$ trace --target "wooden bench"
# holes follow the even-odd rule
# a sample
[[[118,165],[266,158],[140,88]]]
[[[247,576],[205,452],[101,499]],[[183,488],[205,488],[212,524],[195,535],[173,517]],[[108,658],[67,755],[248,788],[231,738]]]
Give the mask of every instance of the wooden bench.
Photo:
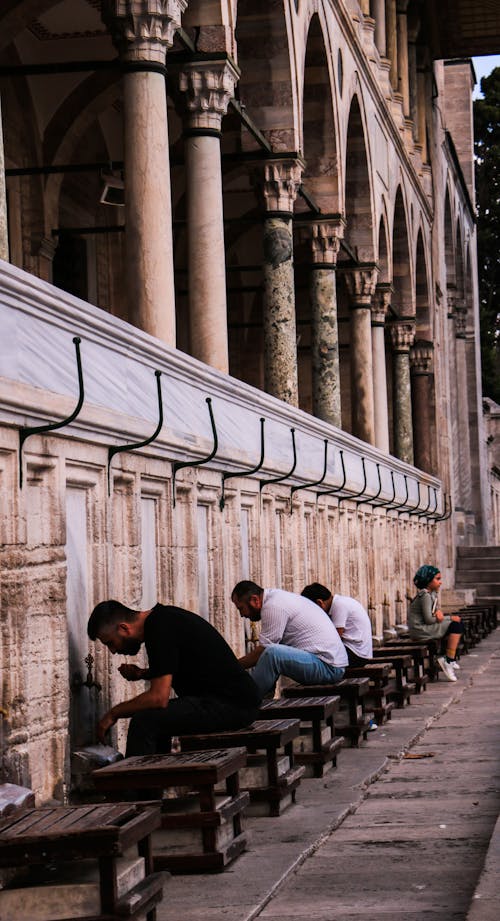
[[[112,799],[122,797],[127,790],[162,800],[161,829],[153,837],[153,858],[155,869],[166,869],[174,873],[220,871],[246,848],[247,836],[242,829],[241,814],[249,801],[249,795],[239,790],[239,771],[246,765],[246,750],[242,747],[221,751],[199,751],[191,753],[165,754],[132,757],[92,772],[96,789]],[[224,791],[216,792],[217,785],[224,785]],[[173,795],[164,798],[165,790]]]
[[[405,705],[410,703],[411,694],[416,692],[416,683],[411,679],[409,674],[413,664],[413,659],[411,655],[388,647],[381,647],[374,651],[374,659],[390,663],[392,670],[392,677],[387,689],[387,697],[391,700],[395,700],[397,708],[403,708]]]
[[[76,918],[92,921],[117,921],[125,916],[131,920],[146,917],[151,921],[156,917],[155,905],[160,901],[167,873],[152,873],[151,833],[160,826],[161,813],[158,805],[138,805],[129,803],[77,806],[64,806],[32,808],[4,817],[0,822],[0,867],[29,867],[32,874],[38,868],[37,883],[47,877],[46,866],[50,864],[49,887],[41,885],[29,886],[30,878],[22,877],[22,888],[9,887],[0,892],[0,918],[20,917],[15,905],[22,906],[22,917],[30,916],[31,921],[49,921],[58,910],[60,916],[61,901],[65,906],[65,921]],[[126,892],[120,892],[119,873],[123,889],[123,859],[125,852],[135,845],[142,860],[136,859],[142,878]],[[96,883],[78,884],[78,873],[90,863],[95,866],[97,878]],[[72,861],[71,875],[65,884],[57,883],[56,866]]]
[[[440,671],[437,661],[441,648],[441,641],[437,639],[418,640],[400,637],[396,640],[390,640],[385,643],[383,647],[378,647],[373,653],[379,654],[378,649],[388,648],[392,651],[406,654],[415,649],[421,649],[423,652],[423,666],[424,672],[431,681],[438,680]]]
[[[369,691],[366,698],[365,705],[367,709],[373,710],[375,720],[380,726],[392,717],[392,711],[396,705],[395,701],[388,699],[387,694],[392,667],[390,663],[378,662],[357,667],[350,666],[346,668],[345,678],[360,678],[369,677]]]
[[[304,766],[306,776],[321,777],[328,770],[337,763],[337,755],[343,744],[344,739],[335,735],[335,716],[340,704],[340,696],[322,697],[282,698],[262,701],[261,710],[264,716],[274,719],[290,717],[300,719],[300,736],[293,742],[295,763]]]
[[[333,684],[309,685],[302,685],[292,686],[284,689],[283,693],[285,697],[304,697],[338,695],[341,699],[341,706],[335,722],[335,731],[336,735],[349,738],[352,746],[358,746],[362,736],[366,741],[369,724],[373,714],[365,708],[364,699],[369,692],[369,678],[345,678],[341,681]]]
[[[375,649],[373,655],[374,660],[385,660],[390,661],[391,655],[410,655],[412,658],[412,667],[407,673],[407,681],[415,685],[415,693],[422,693],[426,688],[429,677],[427,670],[429,655],[428,646],[420,644],[405,643],[398,646],[394,643]],[[384,655],[384,651],[388,652],[388,655]]]
[[[250,810],[253,814],[277,816],[295,801],[295,792],[305,772],[304,767],[295,765],[294,760],[293,741],[300,736],[300,723],[298,719],[267,719],[255,721],[248,727],[242,729],[184,736],[179,737],[182,751],[191,751],[201,748],[231,748],[235,746],[245,746],[248,754],[246,769],[240,772],[240,786],[248,792],[252,806]]]

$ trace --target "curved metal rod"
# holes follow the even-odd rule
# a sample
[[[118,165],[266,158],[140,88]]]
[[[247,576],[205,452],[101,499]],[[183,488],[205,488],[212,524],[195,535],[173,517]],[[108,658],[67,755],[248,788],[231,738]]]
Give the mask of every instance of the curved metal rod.
[[[390,506],[395,500],[395,492],[396,492],[394,476],[394,472],[391,468],[390,472],[392,485],[392,495],[391,499],[382,501],[377,504],[376,508],[381,508]]]
[[[378,478],[379,483],[377,492],[374,495],[364,499],[362,499],[356,503],[358,507],[360,504],[370,503],[374,501],[374,500],[378,499],[382,489],[382,485],[380,469],[380,464],[376,463]]]
[[[184,462],[177,462],[173,464],[172,473],[172,491],[173,507],[175,507],[176,499],[176,495],[175,491],[176,487],[176,475],[179,470],[189,467],[198,467],[207,463],[215,456],[218,448],[218,438],[216,426],[212,408],[212,401],[210,397],[206,397],[206,402],[208,406],[213,437],[213,446],[212,450],[208,456],[198,461],[192,460]]]
[[[347,499],[351,500],[363,495],[365,493],[367,485],[366,464],[364,455],[361,456],[363,475],[364,480],[362,489],[358,492],[354,494],[348,494],[345,496],[339,497],[339,508],[343,499]]]
[[[245,470],[232,473],[230,472],[224,472],[222,475],[222,489],[219,505],[221,512],[224,508],[225,502],[225,484],[226,480],[233,478],[251,476],[260,470],[263,464],[264,460],[265,445],[264,442],[264,431],[265,419],[264,417],[260,417],[261,448],[260,459],[257,465],[253,468],[249,470]]]
[[[317,492],[316,496],[317,500],[319,496],[333,495],[343,490],[345,486],[346,480],[346,472],[344,460],[343,453],[342,449],[339,449],[339,452],[342,469],[342,481],[340,485],[331,489],[324,491]]]
[[[84,385],[80,349],[81,338],[77,336],[72,339],[75,346],[79,389],[79,396],[77,404],[71,415],[61,421],[50,423],[35,427],[24,427],[19,430],[19,478],[20,490],[23,486],[23,473],[22,454],[23,446],[27,438],[34,434],[41,434],[56,430],[70,424],[78,416],[84,401]]]
[[[408,478],[407,474],[403,474],[405,485],[405,491],[406,493],[405,498],[402,503],[396,504],[398,505],[393,506],[389,509],[390,511],[399,509],[406,505],[406,504],[408,500]]]
[[[417,503],[416,505],[398,512],[398,517],[402,514],[408,513],[410,515],[416,513],[420,505],[421,500],[420,487],[420,482],[417,478],[416,482],[417,484]]]
[[[437,489],[434,487],[432,487],[434,494],[434,507],[432,511],[428,512],[426,516],[428,520],[432,520],[434,517],[437,507]]]
[[[295,469],[297,461],[296,447],[295,440],[295,428],[291,428],[290,430],[292,437],[293,460],[293,464],[291,470],[287,473],[281,476],[267,480],[261,480],[259,487],[259,492],[262,492],[262,489],[267,485],[280,482],[289,478],[293,473]]]
[[[110,447],[108,450],[108,495],[110,495],[111,487],[111,462],[114,456],[119,453],[130,451],[149,445],[155,440],[160,432],[163,425],[163,409],[161,385],[161,371],[155,370],[155,374],[157,381],[158,413],[158,424],[153,434],[148,438],[139,442],[123,445]]]
[[[294,493],[301,489],[305,489],[314,487],[322,484],[326,476],[327,470],[327,462],[328,444],[328,440],[324,438],[324,466],[323,473],[320,479],[313,482],[295,486],[291,487],[290,496],[290,514],[292,514],[293,508],[293,497]]]
[[[427,506],[419,512],[417,513],[417,517],[426,517],[430,507],[431,499],[431,488],[429,484],[427,484],[428,488],[428,497]]]
[[[447,498],[445,493],[444,500],[444,511],[442,515],[437,516],[433,516],[432,520],[437,521],[442,521],[446,520],[450,518],[453,511],[453,507],[452,502],[451,495],[448,495],[449,503],[449,507],[447,511]]]

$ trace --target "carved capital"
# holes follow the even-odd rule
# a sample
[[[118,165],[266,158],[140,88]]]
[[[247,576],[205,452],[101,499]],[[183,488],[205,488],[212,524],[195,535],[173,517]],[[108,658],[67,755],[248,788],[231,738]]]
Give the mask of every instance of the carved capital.
[[[453,312],[453,318],[456,338],[465,339],[466,337],[467,313],[467,307],[463,304],[455,303],[455,308]]]
[[[408,353],[414,341],[416,326],[414,319],[410,318],[402,320],[390,324],[390,332],[394,353]]]
[[[376,286],[374,295],[371,303],[372,325],[377,326],[383,326],[385,323],[385,319],[391,303],[393,291],[393,286],[389,283],[381,283]]]
[[[411,371],[414,376],[420,375],[424,376],[432,374],[433,353],[434,347],[432,342],[424,340],[415,340],[410,350],[410,363]]]
[[[454,312],[457,300],[457,293],[455,285],[448,285],[446,294],[447,298],[447,303],[448,317],[451,318]]]
[[[261,204],[265,211],[274,211],[292,213],[296,197],[301,184],[302,173],[305,167],[304,161],[300,158],[283,159],[267,160],[263,165],[256,168],[254,172],[253,178]]]
[[[346,285],[351,302],[351,307],[370,307],[372,298],[376,288],[378,273],[378,269],[376,265],[372,263],[360,264],[359,267],[346,269],[345,276]]]
[[[345,221],[340,217],[335,219],[312,220],[299,225],[299,234],[301,241],[309,245],[313,264],[329,266],[336,266],[337,258],[340,247],[340,242],[344,235]]]
[[[172,46],[175,32],[180,27],[182,14],[188,5],[188,0],[102,0],[102,18],[110,33],[114,44],[123,60],[131,62],[137,61],[164,64],[167,49]]]
[[[186,121],[189,128],[214,130],[220,131],[222,118],[226,114],[229,103],[234,94],[235,87],[239,78],[239,71],[231,61],[212,61],[208,60],[204,62],[188,62],[179,73],[179,89],[184,95],[184,100],[187,114]]]

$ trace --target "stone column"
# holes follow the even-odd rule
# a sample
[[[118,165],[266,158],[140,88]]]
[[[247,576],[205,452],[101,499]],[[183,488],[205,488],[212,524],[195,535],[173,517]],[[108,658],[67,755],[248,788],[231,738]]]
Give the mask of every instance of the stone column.
[[[364,15],[369,17],[370,15],[370,0],[359,0],[361,8],[362,11]]]
[[[134,324],[171,345],[175,345],[175,306],[169,149],[165,74],[166,51],[172,45],[174,35],[189,0],[165,0],[161,3],[153,3],[149,0],[106,0],[103,4],[103,19],[109,28],[123,64],[126,255],[127,286],[129,297],[129,318]]]
[[[420,26],[420,22],[417,20],[408,24],[408,75],[409,97],[409,114],[413,124],[412,130],[414,142],[418,140],[418,90],[417,67],[417,50],[416,41]]]
[[[292,218],[294,203],[300,185],[304,162],[299,158],[281,158],[266,161],[262,168],[256,170],[256,184],[262,207],[265,211],[263,240],[264,256],[263,270],[265,291],[264,306],[265,367],[265,385],[267,392],[292,405],[298,406],[298,381],[297,358]]]
[[[395,456],[408,463],[413,465],[413,438],[410,373],[409,351],[414,339],[415,331],[415,324],[414,317],[392,323],[390,328],[393,348],[393,407],[394,429],[394,450]]]
[[[7,211],[7,203],[5,181],[5,167],[2,122],[1,107],[1,99],[0,101],[0,259],[7,261],[9,260],[8,226]]]
[[[397,60],[398,82],[398,90],[403,99],[404,117],[408,118],[410,114],[409,91],[408,31],[407,30],[407,14],[408,0],[397,0]]]
[[[221,61],[198,61],[185,64],[179,75],[179,87],[184,96],[187,113],[184,127],[187,188],[188,259],[189,271],[189,301],[191,337],[191,353],[200,360],[225,373],[229,372],[222,180],[220,142],[221,121],[225,114],[240,73],[230,59]]]
[[[410,350],[410,360],[412,400],[412,408],[414,451],[414,464],[420,469],[432,473],[432,440],[434,433],[431,429],[431,382],[433,351],[433,343],[425,340],[416,340]]]
[[[374,264],[361,264],[356,268],[350,268],[345,272],[346,284],[350,300],[350,343],[352,434],[371,444],[375,444],[375,429],[371,329],[371,300],[375,290],[378,270]]]
[[[418,67],[417,72],[417,115],[418,119],[417,128],[417,136],[418,142],[421,146],[422,150],[422,162],[427,164],[428,160],[426,121],[427,94],[426,89],[427,80],[426,78],[425,67]]]
[[[386,23],[385,0],[374,0],[373,4],[373,15],[375,22],[375,34],[374,32],[375,43],[381,57],[386,57]]]
[[[467,306],[460,300],[456,300],[453,313],[454,328],[456,341],[456,370],[457,392],[457,404],[456,408],[458,444],[454,447],[458,458],[459,470],[460,496],[463,507],[468,511],[471,506],[470,432],[469,417],[469,399],[467,369],[466,342],[467,318]]]
[[[390,284],[381,283],[377,286],[371,306],[371,321],[373,376],[375,434],[375,445],[385,453],[389,453],[389,427],[387,393],[386,358],[385,349],[385,320],[390,303],[393,290]]]
[[[309,288],[311,309],[312,337],[313,413],[319,418],[340,428],[342,423],[341,414],[341,398],[339,356],[339,344],[337,318],[336,267],[337,257],[344,231],[344,222],[342,218],[325,217],[320,220],[312,220],[300,227],[301,237],[310,245],[311,257]]]
[[[390,82],[393,90],[398,91],[398,65],[397,42],[397,28],[396,5],[396,0],[386,0],[385,4],[386,22],[386,42],[387,56],[390,60],[391,64],[390,69]]]

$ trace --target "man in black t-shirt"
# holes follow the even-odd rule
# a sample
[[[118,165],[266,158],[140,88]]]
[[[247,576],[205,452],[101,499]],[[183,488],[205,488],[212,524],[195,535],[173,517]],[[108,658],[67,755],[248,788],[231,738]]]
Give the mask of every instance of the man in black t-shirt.
[[[126,757],[170,751],[171,736],[234,729],[246,726],[257,717],[260,696],[255,683],[239,663],[229,646],[215,628],[198,615],[173,606],[156,605],[149,611],[135,611],[111,599],[97,605],[88,621],[88,634],[91,640],[99,639],[113,654],[136,655],[144,642],[148,658],[148,669],[127,663],[119,666],[119,672],[127,681],[150,680],[149,689],[131,699],[115,705],[100,720],[97,727],[98,740],[104,743],[105,735],[118,719],[131,717],[127,740]],[[170,701],[171,688],[179,695]]]

